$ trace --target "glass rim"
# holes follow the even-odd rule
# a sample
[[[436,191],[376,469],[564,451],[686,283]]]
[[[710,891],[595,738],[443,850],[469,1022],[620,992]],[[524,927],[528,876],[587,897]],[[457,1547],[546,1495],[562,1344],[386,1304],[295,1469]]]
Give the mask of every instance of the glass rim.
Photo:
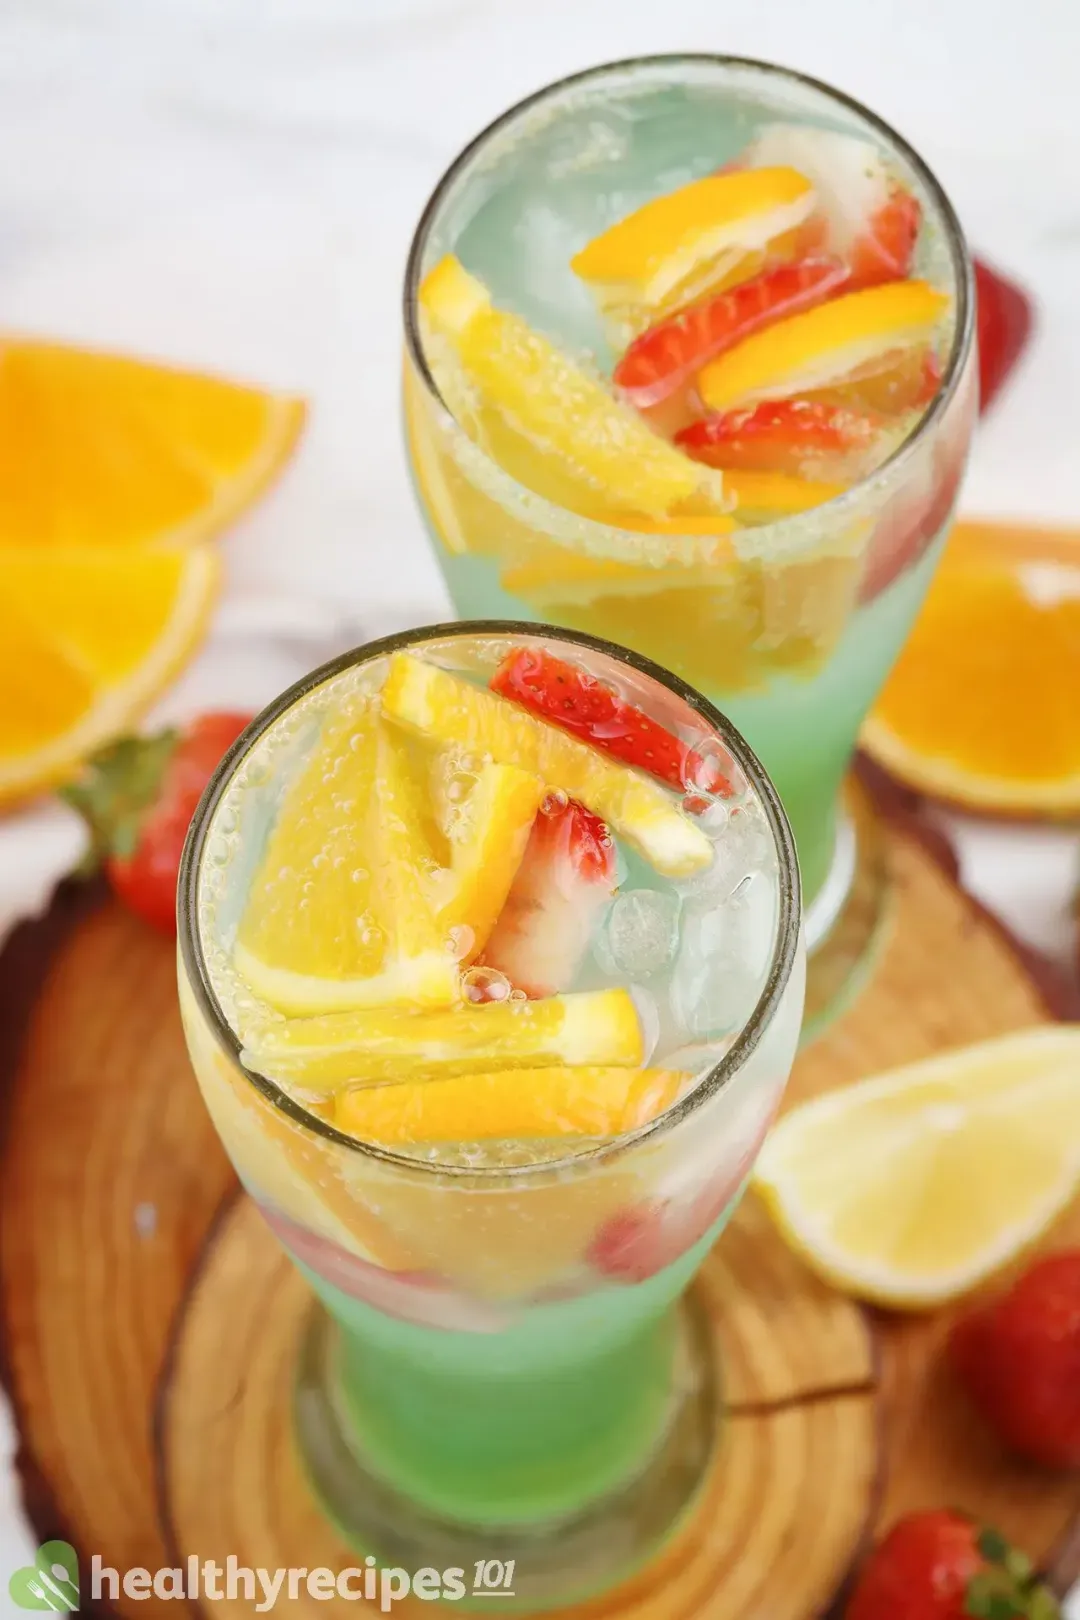
[[[579,1168],[609,1159],[646,1140],[664,1135],[700,1108],[738,1074],[770,1026],[795,966],[801,927],[801,881],[792,831],[775,789],[753,750],[727,717],[687,683],[644,656],[602,638],[545,625],[507,620],[467,620],[417,627],[368,642],[326,662],[287,688],[255,717],[226,752],[202,794],[186,836],[178,878],[177,917],[180,961],[199,1010],[227,1059],[277,1111],[311,1133],[349,1151],[398,1169],[464,1180],[510,1180]],[[586,1150],[529,1164],[465,1166],[423,1160],[352,1136],[304,1108],[285,1088],[242,1062],[242,1043],[227,1020],[215,992],[205,960],[198,915],[199,889],[205,844],[217,808],[238,767],[269,728],[300,700],[339,674],[420,643],[488,636],[536,636],[601,653],[658,682],[686,703],[721,739],[759,796],[777,854],[779,906],[771,959],[764,986],[733,1042],[717,1063],[698,1077],[689,1091],[655,1119]]]
[[[906,161],[930,196],[940,218],[955,280],[956,314],[952,344],[937,393],[911,433],[880,464],[837,495],[809,509],[750,527],[747,532],[766,544],[796,539],[824,518],[842,520],[859,507],[869,488],[890,483],[895,472],[915,457],[958,393],[975,339],[975,297],[973,263],[962,226],[944,187],[918,151],[888,122],[851,95],[810,74],[755,58],[704,52],[650,53],[601,63],[554,80],[514,103],[481,129],[459,152],[440,176],[422,211],[409,246],[403,284],[403,318],[406,353],[426,392],[461,433],[465,432],[442,396],[425,356],[417,315],[422,262],[427,243],[448,192],[494,137],[523,115],[564,92],[591,81],[644,69],[711,68],[747,70],[790,84],[801,85],[857,115]],[[643,541],[641,531],[590,520],[528,488],[500,468],[508,483],[552,515],[553,524],[565,515],[599,533],[611,533],[630,544]],[[476,450],[493,466],[498,463],[479,445]],[[706,547],[711,537],[690,536]]]

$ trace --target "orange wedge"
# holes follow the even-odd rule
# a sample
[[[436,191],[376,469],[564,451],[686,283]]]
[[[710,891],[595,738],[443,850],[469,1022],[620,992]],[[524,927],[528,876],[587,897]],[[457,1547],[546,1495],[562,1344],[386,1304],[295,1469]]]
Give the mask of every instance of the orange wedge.
[[[764,523],[795,515],[835,498],[844,492],[844,484],[806,479],[789,474],[751,471],[725,473],[725,486],[729,495],[734,500],[737,519],[744,523]]]
[[[757,271],[766,248],[772,250],[806,221],[814,208],[815,190],[805,177],[788,166],[709,175],[650,201],[594,239],[571,260],[571,269],[592,288],[605,314],[617,323],[623,336],[631,336],[655,319]]]
[[[187,542],[214,534],[240,512],[283,466],[304,423],[304,402],[199,374],[58,344],[0,338],[0,545],[122,546],[150,541]]]
[[[674,1102],[686,1075],[673,1071],[620,1068],[547,1068],[470,1074],[434,1083],[414,1083],[365,1088],[339,1093],[335,1100],[335,1124],[362,1139],[390,1146],[502,1139],[615,1136],[650,1122]]]
[[[539,1068],[569,1065],[639,1067],[644,1057],[643,1038],[633,999],[624,989],[562,994],[541,1000],[465,1003],[449,1009],[424,1013],[386,1006],[268,1024],[251,1033],[248,1065],[317,1091],[354,1083],[377,1085],[409,1078],[433,1084],[459,1076],[504,1068]]]
[[[368,693],[339,698],[322,736],[281,807],[250,890],[235,949],[236,968],[258,996],[286,1013],[303,1014],[400,1002],[423,1006],[446,1006],[459,996],[459,977],[453,949],[441,927],[433,891],[437,862],[427,831],[423,794],[397,732],[381,723]]]
[[[864,729],[863,743],[876,759],[914,787],[987,812],[1076,816],[1080,807],[1080,533],[963,522],[955,528],[916,625]]]
[[[385,716],[438,744],[465,746],[497,761],[515,763],[578,800],[606,822],[666,876],[686,876],[708,867],[713,857],[708,839],[658,784],[501,697],[407,653],[395,653],[381,694]]]
[[[88,547],[55,546],[41,549],[0,547],[0,803],[30,794],[63,779],[87,753],[128,725],[152,703],[186,661],[202,637],[217,593],[220,571],[217,557],[207,546],[106,550]]]
[[[697,379],[698,392],[708,409],[720,411],[759,399],[784,398],[834,387],[856,378],[894,367],[901,353],[930,342],[949,302],[947,296],[923,281],[907,279],[846,294],[752,334],[704,368]]]
[[[651,430],[635,411],[514,314],[494,308],[486,288],[449,255],[426,276],[419,297],[429,359],[445,397],[464,428],[477,433],[496,461],[522,482],[558,504],[588,510],[599,503],[662,517],[681,504],[698,498],[719,509],[722,505],[722,480],[714,470],[701,468]]]
[[[438,914],[438,932],[449,940],[458,929],[454,953],[460,962],[469,963],[482,951],[501,911],[522,859],[545,786],[539,777],[511,765],[486,763],[453,823],[450,836],[451,865],[448,877],[451,893]]]

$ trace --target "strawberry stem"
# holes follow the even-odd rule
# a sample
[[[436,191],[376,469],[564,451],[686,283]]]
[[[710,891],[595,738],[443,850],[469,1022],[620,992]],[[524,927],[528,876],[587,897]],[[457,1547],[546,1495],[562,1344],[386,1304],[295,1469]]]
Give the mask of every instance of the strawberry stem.
[[[77,873],[82,876],[92,875],[108,857],[129,858],[135,851],[143,818],[156,800],[165,771],[179,741],[179,731],[172,727],[149,736],[123,736],[96,753],[85,763],[79,777],[59,789],[59,797],[81,815],[89,831],[90,845]]]

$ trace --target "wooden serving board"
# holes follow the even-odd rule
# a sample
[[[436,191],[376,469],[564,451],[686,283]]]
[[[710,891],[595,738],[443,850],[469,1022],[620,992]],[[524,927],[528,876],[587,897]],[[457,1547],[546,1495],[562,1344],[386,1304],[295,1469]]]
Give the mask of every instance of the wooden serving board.
[[[184,1050],[175,993],[174,951],[97,890],[63,889],[46,918],[19,929],[0,958],[0,1356],[21,1440],[18,1465],[27,1511],[39,1536],[62,1536],[116,1569],[173,1567],[192,1554],[256,1565],[342,1568],[355,1561],[309,1501],[293,1450],[288,1414],[289,1374],[308,1307],[304,1288],[237,1187],[204,1111]],[[948,1316],[899,1319],[861,1309],[822,1288],[782,1247],[750,1198],[697,1283],[697,1306],[714,1328],[730,1413],[698,1511],[658,1562],[625,1585],[574,1612],[591,1620],[806,1619],[841,1613],[845,1587],[871,1537],[907,1509],[952,1503],[984,1516],[1027,1547],[1062,1590],[1080,1575],[1080,1478],[1055,1479],[1009,1460],[969,1413],[939,1354]],[[788,1103],[875,1071],[1051,1018],[1080,1015],[1068,993],[959,888],[948,850],[890,798],[890,856],[898,894],[893,928],[871,985],[848,1013],[797,1061]],[[148,1597],[100,1613],[176,1615],[180,1605]],[[1050,1241],[1080,1243],[1080,1206],[1074,1208]],[[244,1600],[206,1603],[206,1615],[253,1613]],[[304,1596],[277,1606],[297,1615],[326,1610]]]

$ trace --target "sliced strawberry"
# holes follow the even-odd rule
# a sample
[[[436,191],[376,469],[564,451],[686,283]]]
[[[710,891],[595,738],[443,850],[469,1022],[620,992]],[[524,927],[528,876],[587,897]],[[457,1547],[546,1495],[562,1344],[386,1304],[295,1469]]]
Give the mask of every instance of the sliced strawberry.
[[[964,439],[959,453],[949,457],[943,450],[935,456],[935,470],[930,488],[902,490],[887,504],[870,541],[859,598],[861,603],[872,600],[922,557],[945,524],[956,502],[966,465],[966,443]]]
[[[536,818],[522,862],[482,957],[484,966],[497,969],[530,997],[545,997],[571,988],[587,951],[600,915],[611,898],[617,882],[615,847],[605,823],[578,803],[550,796]]]
[[[809,222],[823,251],[844,261],[852,271],[848,291],[908,276],[921,224],[921,205],[888,169],[877,146],[854,135],[802,125],[778,123],[765,127],[739,161],[746,167],[791,166],[813,182],[819,201],[818,220]]]
[[[626,1283],[645,1281],[676,1261],[711,1230],[737,1194],[750,1165],[740,1164],[736,1172],[706,1185],[686,1207],[671,1202],[647,1201],[616,1213],[600,1228],[587,1253],[588,1262],[605,1276]]]
[[[984,411],[994,399],[1028,343],[1033,323],[1032,303],[1019,286],[1003,277],[983,262],[975,260],[980,381],[980,408]]]
[[[730,795],[732,786],[711,757],[705,758],[595,676],[541,649],[519,648],[507,655],[491,679],[491,688],[627,764],[651,774],[680,792],[691,785],[712,794]]]
[[[690,456],[713,467],[744,471],[774,472],[832,480],[852,479],[866,470],[876,444],[881,423],[875,414],[817,400],[794,399],[762,402],[711,416],[679,432],[676,441]]]
[[[652,407],[680,391],[708,361],[772,321],[797,313],[827,299],[848,279],[848,270],[837,258],[817,257],[774,267],[649,328],[631,343],[614,370],[614,382],[638,408]]]
[[[870,217],[865,227],[852,241],[849,256],[853,287],[866,287],[906,277],[910,271],[921,222],[921,206],[917,199],[897,182],[893,182],[886,198]]]

